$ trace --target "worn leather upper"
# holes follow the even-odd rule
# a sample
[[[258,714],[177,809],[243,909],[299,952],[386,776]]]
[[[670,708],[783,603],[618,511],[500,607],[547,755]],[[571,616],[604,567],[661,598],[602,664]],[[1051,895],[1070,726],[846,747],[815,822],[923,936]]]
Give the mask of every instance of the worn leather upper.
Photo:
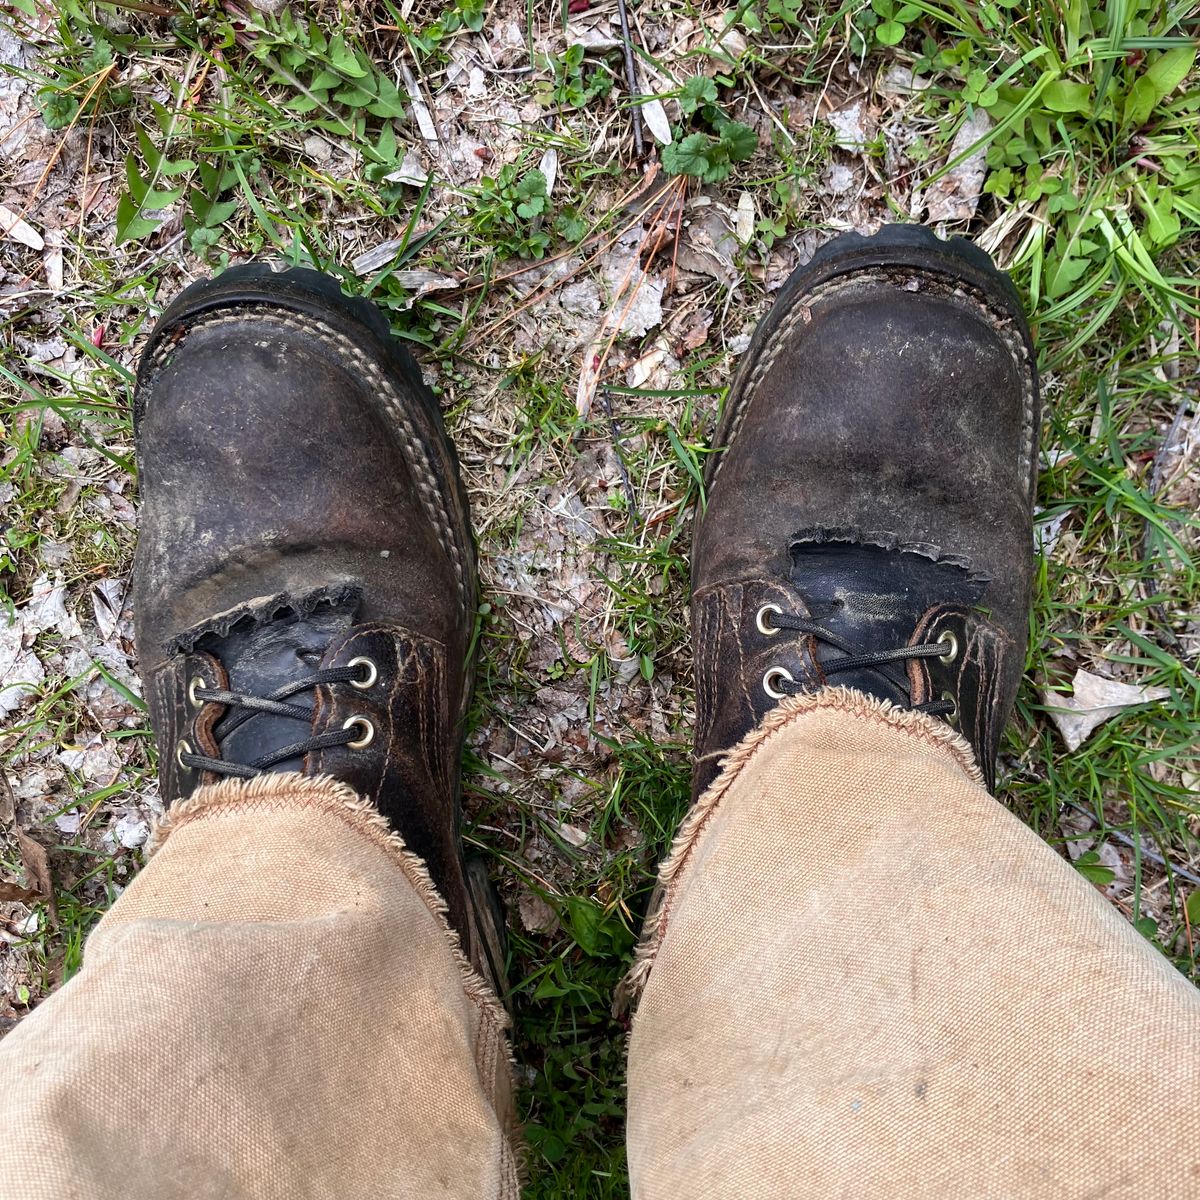
[[[782,667],[809,690],[835,681],[910,707],[947,696],[990,781],[995,753],[1023,666],[1032,568],[1031,524],[1038,413],[1037,381],[1025,322],[1000,277],[917,249],[843,259],[834,254],[794,277],[755,337],[731,388],[709,475],[708,502],[695,534],[693,620],[697,683],[697,789],[708,785],[725,753],[778,702],[762,686],[767,671]],[[819,622],[860,653],[946,638],[947,656],[830,674],[822,666],[846,655],[820,639],[773,627],[766,604]],[[959,650],[950,660],[949,629]]]
[[[435,403],[376,315],[306,274],[211,280],[186,293],[161,319],[140,369],[135,410],[142,511],[133,583],[141,673],[158,742],[163,795],[168,802],[219,776],[184,764],[182,751],[243,763],[330,730],[372,731],[367,745],[326,747],[281,762],[273,769],[335,775],[378,806],[427,866],[470,953],[471,922],[457,823],[457,785],[476,587],[465,501]],[[237,723],[240,709],[196,699],[197,687],[259,696],[320,670],[357,663],[355,678],[313,687],[288,701],[312,709],[311,723],[265,713]]]

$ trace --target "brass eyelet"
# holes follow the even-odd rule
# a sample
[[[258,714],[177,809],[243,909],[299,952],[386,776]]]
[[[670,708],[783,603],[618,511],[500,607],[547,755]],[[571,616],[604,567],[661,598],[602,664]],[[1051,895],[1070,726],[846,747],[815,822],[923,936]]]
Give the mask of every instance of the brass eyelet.
[[[773,699],[783,699],[788,693],[777,689],[773,684],[775,680],[784,680],[789,683],[794,683],[794,678],[789,671],[782,667],[774,666],[767,670],[762,679],[762,687],[767,696]]]
[[[775,604],[767,603],[760,607],[756,616],[756,625],[760,633],[766,636],[774,636],[781,632],[781,627],[777,625],[766,625],[765,618],[768,613],[773,613],[777,615],[782,615],[782,609]]]
[[[370,688],[377,682],[379,673],[376,664],[370,659],[363,656],[352,658],[346,666],[350,667],[365,666],[367,671],[365,679],[359,680],[350,680],[351,686],[359,690],[366,690]]]
[[[952,663],[956,660],[959,650],[959,642],[953,631],[946,629],[937,639],[937,644],[947,646],[946,652],[939,656],[948,664]]]
[[[940,698],[943,701],[948,702],[953,706],[950,712],[944,716],[947,722],[953,725],[957,722],[958,714],[958,706],[955,697],[948,691],[942,691]]]
[[[196,708],[202,708],[206,702],[200,699],[196,694],[198,689],[208,689],[208,683],[200,676],[193,676],[189,682],[187,692],[187,696],[190,704]]]
[[[194,753],[190,744],[186,739],[182,739],[177,742],[175,757],[175,761],[180,770],[185,771],[194,770],[183,762],[183,755]]]
[[[374,739],[376,730],[374,724],[364,716],[352,716],[344,722],[342,729],[360,728],[363,732],[361,738],[345,743],[349,749],[361,749],[371,744]]]

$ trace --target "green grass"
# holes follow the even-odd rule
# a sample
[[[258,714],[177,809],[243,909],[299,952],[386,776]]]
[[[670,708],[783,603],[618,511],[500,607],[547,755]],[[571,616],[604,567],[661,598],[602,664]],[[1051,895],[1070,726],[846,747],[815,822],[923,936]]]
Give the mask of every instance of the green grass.
[[[1190,886],[1160,861],[1197,869],[1200,573],[1196,562],[1195,480],[1163,453],[1164,432],[1180,413],[1197,360],[1200,246],[1200,97],[1190,5],[1132,0],[1059,0],[1055,3],[745,0],[725,10],[678,2],[639,14],[646,24],[695,22],[684,53],[638,49],[643,76],[670,97],[676,147],[661,158],[694,197],[754,202],[753,235],[735,251],[736,290],[714,281],[664,301],[668,328],[685,304],[710,315],[708,332],[669,373],[630,385],[626,371],[657,337],[617,342],[589,414],[574,407],[583,346],[565,348],[556,285],[520,271],[571,254],[573,281],[592,275],[591,257],[631,222],[638,182],[620,51],[578,53],[561,38],[565,8],[529,5],[297,3],[280,18],[204,2],[164,18],[105,3],[58,3],[38,63],[27,75],[44,121],[72,147],[39,193],[21,184],[35,226],[61,210],[69,275],[62,294],[38,291],[10,309],[0,350],[5,493],[0,564],[9,603],[24,604],[50,544],[70,548],[62,573],[83,621],[90,581],[127,574],[133,537],[88,506],[109,480],[130,473],[129,374],[152,315],[191,275],[257,254],[320,266],[379,303],[433,371],[473,495],[487,596],[468,771],[469,844],[490,861],[513,911],[512,978],[534,1198],[626,1196],[622,1142],[625,1024],[610,1014],[661,855],[687,802],[690,674],[686,613],[688,539],[708,437],[733,359],[729,349],[770,303],[763,281],[792,262],[794,239],[910,212],[914,181],[928,189],[973,151],[985,153],[989,172],[977,214],[946,229],[975,236],[1010,268],[1030,307],[1047,389],[1039,520],[1062,516],[1057,547],[1039,568],[1027,681],[1003,748],[1004,793],[1017,812],[1065,853],[1068,827],[1131,854],[1135,880],[1114,901],[1191,979],[1197,980]],[[59,921],[26,937],[20,1012],[77,965],[84,935],[139,855],[104,853],[96,838],[120,797],[70,777],[39,819],[60,880]],[[1128,711],[1070,755],[1047,717],[1043,690],[1064,689],[1079,666],[1170,689],[1169,701]],[[105,727],[82,702],[79,679],[53,675],[1,737],[9,779]],[[431,148],[407,114],[454,87],[456,63],[509,20],[525,39],[475,104],[525,115],[466,128],[456,98]],[[860,155],[841,152],[814,107],[856,96],[878,105],[884,119]],[[98,450],[104,465],[67,506],[63,446]],[[147,737],[123,730],[124,783],[140,791],[153,772]],[[891,67],[912,68],[929,86],[901,107],[874,86]],[[55,330],[69,341],[77,369],[37,363],[28,345]],[[568,481],[593,532],[580,546],[554,513]],[[52,815],[73,804],[98,813],[86,835],[58,835]],[[950,156],[959,128],[982,109],[992,121],[979,143]],[[522,896],[548,904],[557,927],[529,930],[518,917]],[[8,269],[40,280],[41,256],[6,242]],[[414,149],[432,176],[423,188],[391,178]],[[359,277],[349,264],[391,238],[393,255]],[[856,173],[849,201],[824,186],[833,163]],[[581,712],[556,730],[546,688]],[[18,25],[43,9],[23,0],[9,6]],[[670,273],[669,248],[650,265],[655,277]],[[1108,870],[1091,858],[1080,868],[1100,883]],[[542,598],[567,615],[547,621]],[[451,285],[422,291],[427,275]]]

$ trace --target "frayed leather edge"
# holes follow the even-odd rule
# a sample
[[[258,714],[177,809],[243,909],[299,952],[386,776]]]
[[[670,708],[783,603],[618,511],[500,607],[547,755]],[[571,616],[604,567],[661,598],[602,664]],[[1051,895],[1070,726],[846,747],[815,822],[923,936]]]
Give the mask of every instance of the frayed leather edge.
[[[960,569],[966,573],[968,582],[985,584],[991,581],[991,577],[973,569],[970,557],[949,552],[933,542],[904,541],[897,535],[888,531],[866,530],[857,526],[843,527],[813,527],[800,530],[789,540],[789,553],[798,546],[838,544],[860,546],[918,556],[934,563]]]
[[[257,625],[265,624],[287,613],[293,613],[299,617],[307,616],[324,604],[333,607],[352,603],[357,607],[362,595],[362,588],[358,583],[346,582],[322,586],[300,595],[281,593],[271,597],[256,598],[209,618],[204,622],[169,639],[164,645],[164,651],[168,657],[191,652],[202,638],[209,635],[224,637],[231,633],[236,625],[244,621]]]
[[[660,869],[651,907],[646,916],[632,967],[618,986],[612,1007],[616,1016],[635,1008],[645,987],[668,926],[675,886],[708,822],[748,764],[776,735],[802,718],[820,711],[832,710],[879,723],[947,749],[972,783],[986,786],[971,747],[963,737],[941,721],[848,688],[832,686],[819,692],[786,697],[766,718],[726,755],[720,772],[681,823]]]

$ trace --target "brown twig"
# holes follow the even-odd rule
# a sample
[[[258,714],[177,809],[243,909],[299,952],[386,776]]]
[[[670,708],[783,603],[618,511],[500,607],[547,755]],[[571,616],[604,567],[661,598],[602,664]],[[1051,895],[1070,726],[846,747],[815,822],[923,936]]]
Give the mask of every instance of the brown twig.
[[[661,192],[656,190],[642,189],[649,192],[646,201],[635,209],[628,222],[606,237],[602,234],[595,235],[601,240],[572,271],[551,281],[547,286],[531,294],[519,304],[472,336],[472,344],[480,338],[489,336],[523,311],[543,301],[577,274],[591,265],[641,220],[646,219]],[[553,257],[537,261],[521,268],[496,277],[490,281],[492,285],[507,281],[538,267],[542,268],[571,257],[589,243],[584,243]],[[470,290],[483,285],[483,280],[477,284],[473,282],[467,283],[462,290]]]
[[[177,15],[178,10],[151,3],[144,2],[144,0],[102,0],[107,4],[118,9],[138,12],[143,14],[162,17],[171,17]]]
[[[1155,500],[1164,483],[1165,462],[1173,447],[1184,417],[1193,400],[1192,396],[1186,394],[1179,405],[1166,435],[1155,452],[1147,492],[1148,499]],[[1142,557],[1145,578],[1143,584],[1148,598],[1158,590],[1156,567],[1152,544],[1153,522],[1145,518],[1142,546]],[[1161,632],[1171,644],[1177,658],[1188,666],[1188,657],[1162,605],[1153,604],[1147,609]]]
[[[616,458],[618,471],[626,498],[629,514],[635,525],[640,524],[641,520],[636,498],[622,448],[622,436],[612,410],[610,389],[601,387],[600,394],[608,425],[610,437]]]
[[[1200,885],[1200,877],[1177,865],[1155,852],[1148,849],[1129,835],[1119,830],[1110,827],[1093,812],[1071,801],[1066,801],[1066,807],[1089,819],[1094,827],[1104,836],[1112,838],[1175,875],[1191,883]]]
[[[71,134],[91,99],[116,70],[116,63],[110,63],[92,75],[78,81],[68,91],[82,83],[93,81],[84,96],[62,136],[57,142],[31,192],[28,200],[18,215],[18,220],[23,220],[30,212],[40,192],[62,153]],[[5,137],[11,136],[11,131]]]
[[[585,362],[581,371],[576,400],[577,413],[583,418],[587,417],[596,390],[599,386],[605,363],[648,273],[642,262],[642,252],[648,242],[653,243],[662,226],[674,208],[674,199],[670,189],[681,190],[686,186],[686,176],[675,176],[667,186],[667,203],[650,215],[650,227],[643,236],[627,270],[613,292],[613,306],[628,292],[628,299],[614,320],[612,306],[608,310],[589,351],[595,346],[603,345],[590,362]],[[636,269],[637,277],[630,289],[629,285]]]
[[[645,157],[645,144],[639,98],[640,92],[626,5],[626,0],[617,0],[623,47],[626,82],[631,102],[634,140],[636,157],[640,160]]]

